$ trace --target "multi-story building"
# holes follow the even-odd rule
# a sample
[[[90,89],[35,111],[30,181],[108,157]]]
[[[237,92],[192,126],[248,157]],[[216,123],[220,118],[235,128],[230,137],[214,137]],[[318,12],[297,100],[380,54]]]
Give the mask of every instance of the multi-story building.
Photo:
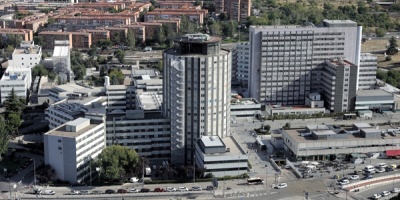
[[[145,23],[146,22],[161,19],[166,20],[164,19],[180,18],[183,16],[187,17],[188,20],[198,23],[199,25],[203,24],[203,21],[204,17],[208,14],[207,10],[199,10],[193,9],[195,10],[177,9],[174,10],[170,9],[155,9],[155,10],[147,12],[144,16]]]
[[[15,49],[12,55],[12,60],[9,61],[9,66],[12,66],[16,68],[32,68],[36,65],[40,63],[42,54],[42,49],[40,46],[34,45],[34,41],[24,41],[22,42],[21,42],[20,46],[16,48]]]
[[[305,105],[305,99],[311,91],[311,84],[313,77],[311,71],[318,65],[326,60],[340,57],[349,61],[357,66],[360,64],[360,54],[362,27],[357,25],[357,23],[349,20],[324,20],[322,27],[316,27],[312,24],[308,23],[303,26],[250,26],[250,64],[251,68],[248,88],[250,95],[264,105],[268,104]]]
[[[89,33],[91,34],[92,42],[93,44],[97,44],[99,41],[104,40],[109,40],[110,38],[110,32],[109,30],[105,30],[89,29],[84,29],[82,30],[77,31],[80,32],[84,32]]]
[[[140,12],[138,11],[125,10],[118,13],[100,12],[101,11],[85,12],[81,13],[82,16],[86,16],[95,18],[96,17],[110,16],[121,17],[129,17],[131,23],[133,22],[137,22],[140,14]]]
[[[322,96],[325,103],[325,108],[333,112],[344,112],[353,111],[355,107],[355,102],[357,82],[357,73],[358,67],[351,63],[346,60],[343,60],[339,58],[325,61],[316,67],[313,72],[313,78],[311,82],[311,90],[314,92],[319,92]]]
[[[72,5],[73,7],[80,8],[88,8],[100,10],[114,9],[115,10],[124,10],[126,6],[127,5],[123,2],[107,2],[95,3],[89,2],[87,3],[77,3]]]
[[[132,30],[134,34],[136,41],[143,42],[145,42],[146,36],[146,29],[144,25],[136,24],[134,25],[126,25],[120,26],[126,28],[129,30]]]
[[[83,32],[72,32],[72,47],[78,49],[86,49],[91,47],[92,43],[92,34]]]
[[[174,164],[182,164],[186,162],[192,162],[193,158],[196,140],[202,136],[216,135],[223,138],[229,135],[230,123],[231,66],[231,52],[221,49],[221,38],[217,37],[211,37],[205,34],[188,34],[175,40],[176,47],[166,50],[163,54],[163,100],[164,104],[163,109],[164,114],[171,122],[171,154]]]
[[[46,118],[46,119],[49,123],[49,129],[51,130],[64,124],[80,117],[84,117],[85,112],[89,111],[88,110],[87,108],[82,105],[83,104],[72,102],[74,103],[67,103],[64,101],[60,101],[50,106],[45,110]]]
[[[164,25],[168,25],[172,27],[173,31],[177,34],[179,33],[180,23],[180,18],[170,18],[172,19],[160,20],[162,19],[150,21],[148,22],[160,23]]]
[[[0,87],[1,103],[3,103],[10,94],[13,89],[15,93],[15,94],[20,97],[27,99],[28,95],[28,92],[32,82],[31,73],[31,68],[24,68],[9,66],[6,70],[2,77],[0,81]]]
[[[90,169],[91,160],[96,158],[106,146],[105,137],[104,123],[100,121],[83,118],[78,118],[54,129],[44,134],[44,150],[45,164],[49,164],[55,171],[57,179],[64,181],[68,181],[71,183],[81,183],[90,178],[90,172],[95,171]]]
[[[246,22],[247,17],[251,15],[251,0],[228,0],[224,2],[225,10],[225,11],[229,16],[231,20],[233,20],[238,21],[242,23]]]
[[[69,42],[69,47],[72,48],[72,34],[69,32],[58,32],[45,31],[38,33],[39,36],[43,36],[44,42],[43,49],[54,49],[56,40],[67,41]]]
[[[144,33],[145,39],[153,39],[155,35],[157,30],[161,27],[162,27],[162,23],[146,22],[135,22],[137,23],[133,23],[133,25],[141,25],[145,27],[145,31]]]
[[[52,71],[58,75],[62,84],[63,83],[69,82],[74,79],[74,75],[72,69],[71,70],[70,51],[70,46],[69,41],[55,41],[54,43],[55,45],[52,56],[53,65],[53,69]]]
[[[127,35],[128,31],[128,29],[124,27],[103,27],[105,28],[100,28],[98,29],[102,29],[110,31],[110,39],[112,39],[117,36],[118,37],[119,37],[122,42],[123,40]]]
[[[102,17],[96,16],[72,16],[62,15],[64,16],[59,16],[55,18],[57,23],[68,24],[73,24],[92,25],[96,25],[100,27],[103,26],[128,25],[132,23],[131,22],[130,17],[124,16],[123,17],[119,16],[100,16]]]
[[[3,42],[7,42],[7,36],[10,35],[20,35],[22,40],[25,41],[32,41],[33,39],[33,31],[28,29],[16,29],[6,28],[2,28],[1,30],[0,28],[0,33],[1,39]]]
[[[360,57],[359,73],[358,78],[359,76],[358,85],[358,89],[360,90],[367,89],[371,89],[375,88],[376,84],[376,79],[377,61],[377,57],[370,53],[362,53]]]
[[[114,110],[126,110],[126,97],[127,87],[124,85],[110,85],[109,82],[109,77],[106,77],[105,80],[108,84],[105,85],[105,89],[107,100],[107,111],[110,112]]]
[[[247,88],[249,80],[250,60],[250,46],[248,42],[246,42],[238,44],[237,49],[237,68],[236,79],[243,87]]]
[[[221,139],[220,137],[216,136],[203,136],[196,141],[196,145],[195,157],[196,167],[205,169],[205,173],[212,173],[216,177],[233,176],[237,176],[242,175],[247,172],[248,168],[248,156],[238,142],[232,136]]]

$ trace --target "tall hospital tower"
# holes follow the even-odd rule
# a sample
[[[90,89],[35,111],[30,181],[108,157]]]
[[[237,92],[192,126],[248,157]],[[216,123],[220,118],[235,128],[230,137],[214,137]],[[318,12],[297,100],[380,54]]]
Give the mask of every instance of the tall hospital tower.
[[[357,23],[349,20],[324,20],[322,26],[317,27],[310,23],[307,23],[303,26],[252,26],[250,29],[250,65],[248,89],[251,97],[256,98],[260,103],[273,105],[277,104],[294,105],[305,105],[305,99],[313,90],[312,79],[317,77],[313,74],[313,70],[320,64],[327,60],[338,58],[344,59],[358,66],[360,65],[360,56],[362,29]]]
[[[188,34],[175,40],[175,47],[165,51],[163,55],[163,110],[164,114],[171,122],[171,162],[176,165],[188,163],[192,162],[195,145],[195,141],[203,135],[217,135],[223,138],[229,134],[230,122],[230,105],[231,83],[231,52],[221,48],[221,38],[211,36],[204,34]]]

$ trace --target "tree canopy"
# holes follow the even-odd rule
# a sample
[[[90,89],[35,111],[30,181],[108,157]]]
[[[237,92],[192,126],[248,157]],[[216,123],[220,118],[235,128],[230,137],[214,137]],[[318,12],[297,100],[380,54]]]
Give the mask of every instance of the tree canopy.
[[[392,36],[389,40],[389,46],[387,47],[386,54],[389,55],[393,55],[398,53],[398,47],[396,38]]]
[[[3,116],[1,114],[0,117],[0,155],[6,152],[8,147],[8,131],[7,129],[5,120]]]
[[[41,64],[39,64],[35,66],[34,67],[32,70],[32,77],[34,80],[34,77],[39,76],[47,76],[48,74],[48,70]]]
[[[93,163],[92,167],[101,169],[101,173],[100,178],[105,181],[111,181],[120,180],[137,174],[135,169],[138,164],[139,158],[135,150],[123,146],[115,145],[111,145],[113,146],[108,146],[101,152],[97,158]]]
[[[111,85],[119,85],[123,84],[124,78],[124,76],[120,69],[112,69],[109,74]]]

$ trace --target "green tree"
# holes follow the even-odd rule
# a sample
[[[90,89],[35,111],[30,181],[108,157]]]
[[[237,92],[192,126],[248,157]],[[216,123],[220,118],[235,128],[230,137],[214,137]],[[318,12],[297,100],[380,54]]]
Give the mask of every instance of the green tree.
[[[120,180],[121,178],[128,177],[135,175],[139,172],[135,170],[138,163],[139,158],[135,150],[123,146],[115,145],[111,145],[113,146],[108,146],[101,152],[97,158],[93,163],[92,167],[101,169],[101,180],[107,181],[111,181]]]
[[[133,30],[129,30],[125,41],[126,46],[128,46],[130,48],[135,48],[135,41],[136,41],[135,37],[134,32]]]
[[[97,44],[97,46],[101,47],[101,49],[106,50],[104,49],[108,49],[107,48],[112,46],[112,42],[109,40],[108,40],[102,39],[104,40],[99,40]]]
[[[381,37],[385,36],[386,30],[382,28],[377,28],[375,31],[377,37]]]
[[[398,53],[398,47],[396,38],[392,36],[389,40],[389,46],[387,47],[386,54],[389,55],[394,55]]]
[[[121,50],[117,50],[114,54],[116,58],[117,58],[120,63],[124,63],[125,56],[125,52]]]
[[[121,36],[117,31],[112,38],[111,41],[114,45],[120,45],[121,41]]]
[[[110,83],[113,85],[119,85],[123,84],[124,78],[124,76],[120,69],[112,69],[109,74],[110,79]]]
[[[39,64],[35,66],[34,67],[32,70],[32,76],[33,78],[37,76],[48,76],[48,70],[41,64]]]
[[[167,46],[168,47],[172,47],[173,43],[173,40],[176,36],[176,29],[175,31],[171,24],[165,24],[162,26],[163,28],[166,40],[166,42],[165,42]]]
[[[225,21],[224,20],[228,19],[228,15],[225,13],[221,13],[218,15],[218,19],[221,21]]]
[[[14,51],[14,47],[10,45],[9,44],[5,50],[8,55],[11,55]]]
[[[42,183],[48,183],[50,181],[54,180],[56,176],[55,175],[55,171],[52,167],[51,165],[47,164],[48,165],[44,165],[44,167],[40,170],[38,171],[37,176],[38,181]]]
[[[21,124],[21,119],[20,115],[19,115],[16,113],[12,113],[8,115],[7,120],[7,128],[9,132],[12,136],[16,136],[16,133],[15,133],[18,129],[18,128]]]
[[[50,17],[49,19],[48,17],[48,24],[54,24],[55,22],[55,18]]]
[[[74,72],[75,78],[75,80],[80,80],[84,79],[84,77],[86,74],[86,70],[85,66],[81,64],[76,64],[78,65],[74,65],[71,67],[73,72]]]
[[[7,35],[7,44],[13,46],[14,48],[21,44],[22,40],[22,36],[20,35],[14,35],[11,34]]]
[[[44,38],[43,36],[34,36],[33,38],[35,45],[44,46],[45,45]]]
[[[7,120],[9,116],[9,115],[13,113],[17,114],[18,116],[22,116],[21,115],[26,106],[25,103],[25,99],[24,99],[21,97],[17,96],[17,95],[14,90],[14,88],[12,88],[12,89],[9,96],[6,97],[6,99],[3,104],[4,104],[5,110],[5,116]]]
[[[163,27],[161,26],[162,27],[158,27],[156,31],[154,40],[161,45],[163,45],[165,43],[166,39]]]
[[[210,29],[211,34],[216,35],[221,35],[222,31],[221,32],[221,27],[220,23],[214,23],[210,26],[209,30]]]
[[[0,156],[6,152],[7,152],[8,146],[8,131],[6,127],[6,123],[4,118],[1,114],[0,116]]]
[[[88,52],[88,54],[91,58],[92,57],[96,56],[99,52],[98,47],[94,44],[93,44]]]

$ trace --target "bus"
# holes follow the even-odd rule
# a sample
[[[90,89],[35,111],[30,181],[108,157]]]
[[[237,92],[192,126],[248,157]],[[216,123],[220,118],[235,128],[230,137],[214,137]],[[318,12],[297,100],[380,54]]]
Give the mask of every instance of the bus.
[[[247,181],[248,185],[253,185],[264,184],[264,183],[263,179],[259,178],[249,178]]]

